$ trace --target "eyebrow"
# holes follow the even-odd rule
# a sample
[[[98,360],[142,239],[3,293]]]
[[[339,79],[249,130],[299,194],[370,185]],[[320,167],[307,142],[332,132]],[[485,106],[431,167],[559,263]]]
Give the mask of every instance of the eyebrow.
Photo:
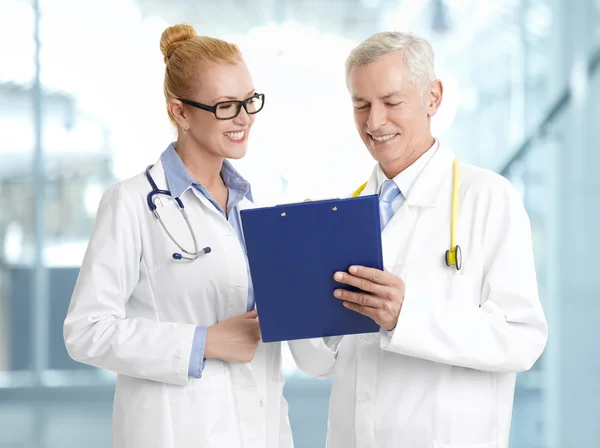
[[[217,102],[221,100],[237,100],[237,97],[227,96],[223,96],[216,98],[212,103]],[[252,89],[249,93],[245,95],[245,98],[247,98],[254,93],[256,89]]]
[[[378,98],[381,100],[385,100],[390,98],[394,96],[404,96],[401,92],[397,91],[395,91],[388,94]],[[360,97],[357,97],[353,96],[352,99],[353,101],[360,102],[368,102],[367,100]]]

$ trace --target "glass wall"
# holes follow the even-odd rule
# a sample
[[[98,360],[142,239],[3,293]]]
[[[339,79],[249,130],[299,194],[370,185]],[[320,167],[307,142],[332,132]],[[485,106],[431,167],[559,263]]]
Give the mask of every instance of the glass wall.
[[[344,60],[350,49],[372,33],[383,30],[409,30],[429,38],[436,52],[437,75],[445,84],[444,103],[433,123],[435,133],[464,160],[502,173],[520,188],[531,218],[540,291],[551,328],[547,351],[531,371],[518,375],[510,448],[563,448],[600,446],[597,417],[600,413],[600,361],[594,343],[600,336],[599,278],[595,256],[600,250],[596,232],[600,219],[597,140],[600,97],[600,2],[592,0],[504,0],[492,2],[469,0],[425,0],[421,1],[361,0],[311,2],[298,0],[210,1],[113,0],[82,2],[71,0],[1,0],[0,17],[0,447],[109,447],[114,374],[73,362],[66,353],[62,337],[62,325],[102,192],[111,184],[136,174],[155,161],[175,135],[165,111],[162,89],[164,65],[159,48],[160,33],[168,25],[187,21],[201,33],[235,41],[244,53],[258,90],[267,93],[266,107],[255,123],[248,156],[235,164],[252,183],[255,199],[264,204],[347,195],[365,181],[374,165],[354,128],[351,106],[344,79]],[[299,372],[285,347],[286,392],[297,448],[324,446],[330,381],[311,379]]]

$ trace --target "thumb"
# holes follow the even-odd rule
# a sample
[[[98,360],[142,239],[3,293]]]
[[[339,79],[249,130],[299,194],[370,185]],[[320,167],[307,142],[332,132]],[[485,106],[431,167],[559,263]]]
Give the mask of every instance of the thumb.
[[[257,318],[257,310],[255,309],[251,311],[240,315],[241,318],[249,319],[253,319]]]

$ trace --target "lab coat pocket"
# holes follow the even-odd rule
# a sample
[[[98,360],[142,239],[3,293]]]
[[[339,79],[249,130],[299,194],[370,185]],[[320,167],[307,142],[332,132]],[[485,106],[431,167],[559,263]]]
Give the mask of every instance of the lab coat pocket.
[[[405,301],[410,301],[414,300],[423,303],[435,303],[440,300],[444,300],[449,298],[448,291],[448,274],[445,272],[440,272],[438,268],[434,266],[417,264],[407,266],[405,280]],[[400,271],[396,267],[393,272]]]
[[[235,415],[231,404],[230,393],[229,376],[227,372],[212,374],[205,372],[200,379],[191,379],[187,386],[176,390],[171,390],[171,398],[170,402],[172,415],[173,427],[177,428],[174,432],[175,446],[194,446],[211,447],[236,446],[234,437],[236,433],[235,422],[231,418]]]
[[[478,306],[479,302],[479,296],[481,271],[477,269],[462,270],[458,272],[453,268],[447,268],[441,269],[437,266],[431,265],[415,265],[408,268],[406,279],[406,288],[405,293],[406,297],[414,297],[423,302],[435,302],[439,300],[450,300],[460,304]]]
[[[468,306],[479,306],[480,295],[478,291],[478,283],[477,276],[473,273],[459,273],[450,274],[449,284],[450,286],[450,299],[460,304]]]
[[[445,374],[440,378],[436,392],[436,401],[434,417],[434,435],[440,447],[457,448],[465,447],[480,448],[495,448],[498,440],[499,425],[497,393],[497,382],[495,374],[456,366],[448,366]],[[447,443],[451,441],[456,441],[461,443]]]

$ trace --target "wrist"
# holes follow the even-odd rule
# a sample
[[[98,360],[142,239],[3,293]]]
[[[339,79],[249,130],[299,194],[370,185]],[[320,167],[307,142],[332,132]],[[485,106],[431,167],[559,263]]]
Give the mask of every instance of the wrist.
[[[212,326],[207,329],[205,348],[204,353],[204,359],[218,358],[218,329],[215,329],[215,326]]]

